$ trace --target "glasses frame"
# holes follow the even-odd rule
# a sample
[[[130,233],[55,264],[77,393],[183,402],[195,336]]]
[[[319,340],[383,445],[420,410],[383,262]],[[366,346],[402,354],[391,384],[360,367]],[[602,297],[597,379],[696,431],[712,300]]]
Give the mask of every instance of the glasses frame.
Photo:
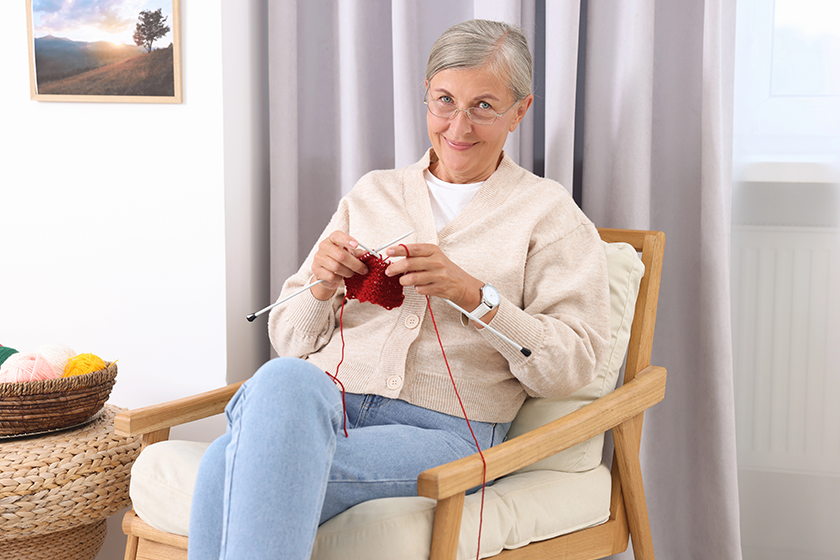
[[[471,109],[475,107],[470,107],[466,109],[455,107],[455,111],[451,116],[446,117],[435,114],[431,109],[429,95],[430,88],[427,88],[424,97],[424,103],[427,107],[428,112],[437,118],[449,120],[453,119],[460,112],[466,113],[468,119],[474,124],[481,126],[488,126],[494,124],[497,120],[508,112],[522,100],[516,101],[507,109],[501,113],[492,112],[497,116],[489,123],[477,122],[472,118]]]

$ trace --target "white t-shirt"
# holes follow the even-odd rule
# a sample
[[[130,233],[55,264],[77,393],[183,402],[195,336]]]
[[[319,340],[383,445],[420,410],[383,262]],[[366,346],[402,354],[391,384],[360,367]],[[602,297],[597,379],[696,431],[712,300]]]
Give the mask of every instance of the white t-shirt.
[[[460,214],[473,198],[484,182],[464,184],[456,184],[445,182],[434,176],[427,168],[424,174],[430,193],[431,206],[438,233],[453,219]]]

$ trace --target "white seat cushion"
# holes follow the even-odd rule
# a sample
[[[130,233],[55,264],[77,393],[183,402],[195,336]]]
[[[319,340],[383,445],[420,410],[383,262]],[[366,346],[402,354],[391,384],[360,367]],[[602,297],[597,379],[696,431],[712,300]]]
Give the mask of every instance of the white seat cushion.
[[[518,548],[534,541],[543,540],[605,522],[609,517],[611,479],[609,469],[602,465],[586,473],[564,473],[553,471],[534,471],[500,479],[486,489],[481,540],[481,558],[492,556],[504,549]],[[344,560],[348,558],[364,558],[368,560],[429,560],[435,501],[428,498],[411,497],[373,500],[358,505],[324,523],[318,531],[312,556],[313,560]],[[481,495],[477,492],[466,497],[457,556],[459,560],[476,559],[476,553]]]
[[[482,557],[493,555],[505,548],[514,548],[605,522],[609,516],[611,482],[609,469],[601,463],[603,439],[601,435],[499,480],[486,490],[482,535]],[[369,560],[428,559],[435,502],[427,498],[411,497],[374,500],[357,505],[323,524],[318,531],[313,557],[322,560],[359,557]],[[614,389],[625,355],[639,284],[644,268],[635,250],[625,243],[605,244],[610,281],[612,324],[612,341],[609,355],[595,382],[563,399],[528,399],[515,420],[507,437],[513,437],[561,417],[593,401]],[[132,467],[130,494],[136,514],[150,525],[166,532],[187,536],[192,494],[201,457],[208,444],[178,441],[166,441],[152,445],[143,451]],[[459,559],[475,558],[480,502],[480,492],[466,497],[458,555]]]
[[[188,535],[191,504],[200,460],[210,443],[172,440],[159,442],[144,449],[132,466],[129,492],[133,508],[139,517],[152,526],[163,531],[184,536]]]
[[[486,489],[482,534],[482,557],[496,554],[504,548],[517,548],[533,541],[542,540],[605,522],[609,516],[611,482],[609,469],[603,465],[582,474],[551,471],[535,471],[504,477]],[[434,500],[420,497],[376,499],[357,505],[323,524],[317,534],[313,558],[320,560],[355,558],[370,560],[416,559],[428,560],[435,505]],[[157,443],[143,451],[132,467],[130,491],[134,509],[140,518],[162,531],[188,536],[191,499],[201,455],[209,444],[174,440]],[[479,492],[466,497],[458,555],[459,559],[474,559],[481,497]]]

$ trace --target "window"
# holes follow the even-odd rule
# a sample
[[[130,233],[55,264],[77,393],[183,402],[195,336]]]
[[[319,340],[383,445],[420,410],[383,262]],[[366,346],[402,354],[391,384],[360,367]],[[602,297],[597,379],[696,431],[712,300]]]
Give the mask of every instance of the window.
[[[740,165],[754,161],[807,161],[827,163],[837,167],[840,160],[840,1],[831,0],[739,0],[737,8],[734,135],[735,160]]]

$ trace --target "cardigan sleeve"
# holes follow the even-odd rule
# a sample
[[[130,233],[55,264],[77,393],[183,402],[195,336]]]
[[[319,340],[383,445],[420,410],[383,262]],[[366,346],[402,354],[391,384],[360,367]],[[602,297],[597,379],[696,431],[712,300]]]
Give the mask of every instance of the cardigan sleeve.
[[[324,347],[331,339],[336,328],[336,311],[342,300],[344,288],[342,284],[331,300],[323,301],[316,299],[308,290],[271,310],[268,325],[269,338],[274,349],[279,356],[304,358]],[[349,222],[345,204],[342,202],[299,270],[285,282],[277,301],[298,290],[309,283],[312,278],[311,266],[319,243],[335,230],[347,231]]]
[[[605,255],[602,242],[593,224],[588,222],[580,225],[563,237],[530,254],[525,266],[525,282],[523,294],[524,309],[504,298],[490,325],[532,351],[529,358],[485,329],[481,335],[508,360],[512,373],[531,397],[557,397],[569,394],[591,382],[596,377],[599,365],[606,355],[610,340],[609,288]]]

